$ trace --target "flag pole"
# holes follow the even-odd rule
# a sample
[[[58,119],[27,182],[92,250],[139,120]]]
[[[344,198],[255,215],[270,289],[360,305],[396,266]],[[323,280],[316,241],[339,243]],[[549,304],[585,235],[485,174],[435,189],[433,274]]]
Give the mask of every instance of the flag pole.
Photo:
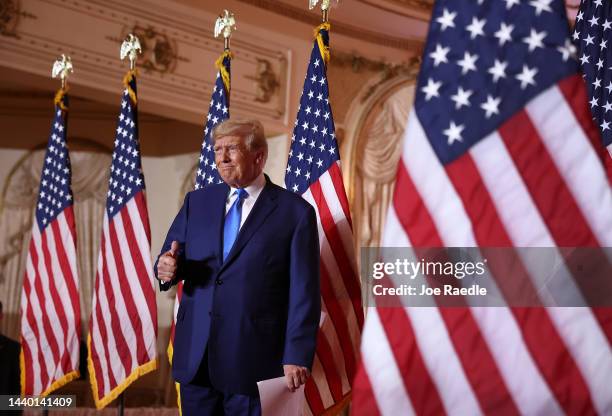
[[[119,397],[119,403],[118,412],[119,416],[124,416],[124,392],[122,392]]]
[[[136,61],[139,53],[141,53],[141,46],[138,37],[131,33],[130,33],[123,42],[120,48],[120,59],[123,60],[127,57],[130,62],[130,69],[128,74],[126,77],[133,76],[136,66]],[[123,390],[119,396],[118,416],[124,416],[125,400],[124,391]],[[126,86],[126,88],[130,88]]]

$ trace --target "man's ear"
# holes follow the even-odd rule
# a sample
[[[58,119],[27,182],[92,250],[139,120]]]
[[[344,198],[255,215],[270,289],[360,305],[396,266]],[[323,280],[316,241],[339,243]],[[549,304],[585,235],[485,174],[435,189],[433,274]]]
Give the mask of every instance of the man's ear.
[[[263,151],[259,151],[257,154],[255,159],[256,163],[262,167],[264,166],[266,157],[265,156],[265,152]]]

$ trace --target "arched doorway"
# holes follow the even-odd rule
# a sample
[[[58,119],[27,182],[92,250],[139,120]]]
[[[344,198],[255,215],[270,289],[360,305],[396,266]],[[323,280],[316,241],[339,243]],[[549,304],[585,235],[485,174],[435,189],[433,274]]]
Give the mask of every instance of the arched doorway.
[[[343,153],[344,162],[349,168],[344,170],[353,217],[354,239],[358,254],[361,247],[375,247],[380,245],[387,211],[393,194],[397,165],[401,152],[404,132],[414,99],[416,76],[397,77],[378,86],[373,94],[370,85],[364,86],[363,93],[367,98],[357,99],[349,110],[345,124],[346,130]]]

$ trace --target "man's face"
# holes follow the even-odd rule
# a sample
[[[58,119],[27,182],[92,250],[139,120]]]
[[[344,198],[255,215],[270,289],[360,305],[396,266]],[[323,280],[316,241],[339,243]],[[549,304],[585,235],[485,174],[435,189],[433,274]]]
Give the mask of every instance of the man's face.
[[[238,136],[226,136],[216,140],[214,145],[215,161],[220,175],[224,182],[232,187],[241,188],[248,186],[259,176],[263,169],[264,154],[262,150],[250,152],[247,148],[242,137]]]

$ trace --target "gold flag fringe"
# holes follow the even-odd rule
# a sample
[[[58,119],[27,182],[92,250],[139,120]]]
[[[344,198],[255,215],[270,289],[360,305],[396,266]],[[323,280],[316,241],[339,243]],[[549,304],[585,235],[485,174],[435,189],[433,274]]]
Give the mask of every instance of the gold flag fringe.
[[[63,87],[65,88],[60,88],[56,93],[56,94],[54,98],[54,104],[59,107],[62,111],[67,111],[68,109],[64,103],[63,100],[64,96],[66,95],[68,91],[68,87]]]
[[[125,76],[123,80],[123,83],[125,87],[128,91],[128,93],[131,98],[133,105],[137,105],[137,100],[136,93],[132,88],[130,84],[130,83],[137,75],[137,70],[133,69],[135,70],[129,70]]]
[[[222,77],[224,85],[228,94],[229,94],[231,85],[230,79],[230,75],[229,73],[223,64],[224,59],[227,57],[230,59],[233,59],[233,55],[231,51],[227,50],[216,60],[215,65],[219,71]]]
[[[325,22],[314,29],[314,35],[317,41],[319,47],[320,53],[326,65],[327,65],[330,59],[330,51],[329,47],[324,44],[323,38],[319,31],[323,30],[330,31],[331,26],[329,22]]]

